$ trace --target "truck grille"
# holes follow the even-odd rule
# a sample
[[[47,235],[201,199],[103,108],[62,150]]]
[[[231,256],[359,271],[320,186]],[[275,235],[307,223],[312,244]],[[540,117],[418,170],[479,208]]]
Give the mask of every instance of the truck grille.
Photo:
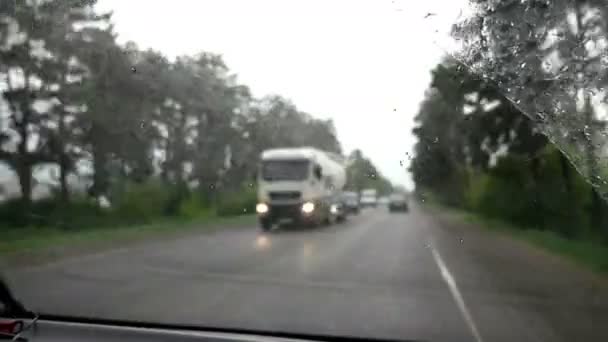
[[[272,201],[283,200],[296,200],[301,198],[301,192],[297,191],[284,191],[282,192],[271,192],[270,191],[269,196]]]

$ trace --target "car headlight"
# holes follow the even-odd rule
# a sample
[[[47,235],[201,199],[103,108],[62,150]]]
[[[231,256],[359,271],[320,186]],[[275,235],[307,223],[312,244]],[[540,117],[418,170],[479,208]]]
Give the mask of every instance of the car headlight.
[[[269,208],[267,204],[263,203],[258,203],[256,206],[256,212],[259,214],[264,214],[268,212],[269,210]]]
[[[334,205],[336,204],[332,205],[331,204],[330,211],[333,215],[334,214],[338,213],[338,205]]]
[[[302,212],[306,213],[304,214],[309,214],[313,212],[315,208],[315,207],[314,203],[310,202],[307,202],[302,205]]]

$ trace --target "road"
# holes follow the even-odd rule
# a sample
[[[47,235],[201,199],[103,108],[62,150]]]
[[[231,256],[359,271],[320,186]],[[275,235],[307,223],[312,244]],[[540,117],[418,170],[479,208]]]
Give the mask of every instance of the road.
[[[567,262],[517,241],[466,225],[442,214],[413,204],[409,214],[388,214],[384,208],[367,210],[345,223],[312,230],[286,230],[263,234],[255,227],[221,229],[185,238],[138,245],[9,272],[9,282],[27,306],[36,310],[61,314],[252,329],[438,341],[608,341],[608,294],[606,282]]]

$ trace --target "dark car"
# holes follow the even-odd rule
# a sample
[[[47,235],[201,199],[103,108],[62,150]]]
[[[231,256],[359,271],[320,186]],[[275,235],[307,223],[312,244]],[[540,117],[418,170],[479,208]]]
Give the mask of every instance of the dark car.
[[[400,211],[405,212],[409,211],[408,210],[408,205],[406,196],[403,194],[392,194],[389,199],[388,207],[390,212]]]
[[[344,208],[347,214],[348,213],[356,214],[359,212],[360,208],[360,203],[358,194],[355,192],[344,192],[342,196]]]

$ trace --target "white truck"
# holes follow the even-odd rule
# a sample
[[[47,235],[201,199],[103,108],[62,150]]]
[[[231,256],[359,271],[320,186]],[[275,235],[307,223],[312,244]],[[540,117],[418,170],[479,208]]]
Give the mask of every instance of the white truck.
[[[376,207],[378,202],[377,195],[377,190],[375,189],[365,189],[361,191],[360,202],[362,207]]]
[[[270,230],[274,224],[289,221],[300,224],[317,225],[343,219],[345,214],[341,205],[341,194],[346,181],[345,160],[342,156],[309,147],[289,148],[271,149],[262,151],[258,173],[258,201],[256,209],[261,228],[265,230]]]

